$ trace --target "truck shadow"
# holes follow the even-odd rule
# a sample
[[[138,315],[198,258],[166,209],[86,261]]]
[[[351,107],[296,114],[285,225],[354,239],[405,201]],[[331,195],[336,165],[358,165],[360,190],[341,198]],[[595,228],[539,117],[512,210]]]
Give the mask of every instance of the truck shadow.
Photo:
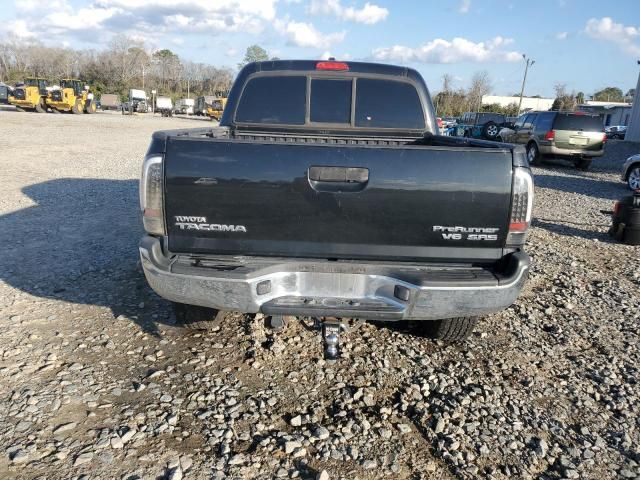
[[[577,237],[589,240],[597,240],[604,243],[615,243],[611,236],[607,233],[610,226],[609,218],[602,215],[604,219],[602,223],[584,225],[576,222],[560,221],[554,219],[536,218],[532,219],[532,226],[544,229],[552,233],[570,237]],[[589,227],[597,229],[582,228],[580,227]]]
[[[553,171],[545,171],[543,174],[536,170],[534,177],[535,187],[550,189],[577,195],[582,195],[614,201],[625,195],[628,191],[625,184],[621,182],[616,182],[589,177],[583,172],[572,174],[571,176],[559,175],[555,175]]]
[[[140,325],[145,331],[157,334],[157,322],[172,323],[169,305],[150,290],[138,265],[137,243],[142,233],[138,210],[138,194],[137,181],[68,178],[48,181],[23,188],[22,193],[32,201],[33,205],[0,216],[0,240],[4,250],[0,263],[0,280],[13,287],[34,296],[53,299],[79,304],[108,307],[116,318],[122,315]]]

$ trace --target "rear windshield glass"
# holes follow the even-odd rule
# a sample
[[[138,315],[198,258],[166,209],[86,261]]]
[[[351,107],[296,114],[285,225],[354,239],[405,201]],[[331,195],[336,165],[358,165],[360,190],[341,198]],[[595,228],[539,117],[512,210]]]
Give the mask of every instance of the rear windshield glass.
[[[346,80],[328,79],[311,79],[311,85],[310,108],[310,118],[311,122],[333,123],[350,123],[351,114],[352,83],[351,79]]]
[[[559,113],[556,118],[553,127],[555,130],[576,131],[584,131],[593,132],[604,131],[603,121],[600,116],[588,115],[581,115],[566,113]]]
[[[361,78],[356,83],[356,102],[355,123],[357,127],[415,129],[423,129],[425,125],[424,116],[418,94],[414,86],[408,83],[395,81]]]
[[[237,122],[301,125],[305,124],[306,96],[306,76],[265,76],[250,79],[244,89],[237,109],[235,118]]]
[[[546,132],[552,130],[552,125],[555,118],[555,114],[551,112],[546,113],[542,113],[538,115],[537,121],[535,127],[536,131],[542,132]]]
[[[481,123],[483,124],[492,121],[496,123],[503,123],[505,122],[505,118],[503,115],[490,113],[481,113],[478,117],[477,123]]]

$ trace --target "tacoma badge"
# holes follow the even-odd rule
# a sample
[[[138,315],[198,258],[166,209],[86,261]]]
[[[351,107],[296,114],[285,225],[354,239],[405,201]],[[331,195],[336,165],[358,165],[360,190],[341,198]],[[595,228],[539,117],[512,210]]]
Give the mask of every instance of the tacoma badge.
[[[176,221],[175,225],[182,230],[196,230],[201,231],[224,232],[246,233],[247,231],[246,227],[242,225],[222,224],[214,224],[206,223],[207,221],[206,217],[194,216],[175,216]]]

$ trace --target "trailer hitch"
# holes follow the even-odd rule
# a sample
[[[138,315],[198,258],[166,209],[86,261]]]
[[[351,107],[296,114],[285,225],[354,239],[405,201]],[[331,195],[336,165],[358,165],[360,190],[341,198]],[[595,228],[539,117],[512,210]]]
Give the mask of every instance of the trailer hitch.
[[[324,359],[330,361],[337,361],[340,355],[340,332],[342,325],[339,319],[332,318],[330,319],[325,319],[322,323],[322,334],[324,346]]]
[[[332,361],[337,361],[340,357],[341,352],[340,343],[340,333],[349,333],[354,331],[362,326],[367,321],[363,319],[354,319],[330,317],[299,317],[304,328],[310,331],[320,331],[322,336],[324,355],[325,360]]]

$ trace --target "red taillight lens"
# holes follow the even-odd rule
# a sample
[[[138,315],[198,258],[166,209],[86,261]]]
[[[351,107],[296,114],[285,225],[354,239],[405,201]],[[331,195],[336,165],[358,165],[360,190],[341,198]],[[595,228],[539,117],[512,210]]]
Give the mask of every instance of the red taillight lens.
[[[619,213],[621,206],[620,202],[617,202],[617,200],[614,204],[613,212],[616,217]]]
[[[439,128],[442,128],[443,124],[443,122],[441,118],[439,117],[437,117],[437,124]]]
[[[348,71],[349,67],[347,63],[342,62],[328,61],[324,61],[316,63],[316,70],[331,71]]]
[[[526,231],[529,225],[527,222],[511,222],[509,225],[509,232],[522,232]]]
[[[555,131],[553,130],[549,130],[551,131],[546,132],[544,139],[548,141],[554,141],[555,139]]]
[[[603,137],[602,142],[605,143],[606,143],[607,139],[607,136],[605,132],[603,135]]]

